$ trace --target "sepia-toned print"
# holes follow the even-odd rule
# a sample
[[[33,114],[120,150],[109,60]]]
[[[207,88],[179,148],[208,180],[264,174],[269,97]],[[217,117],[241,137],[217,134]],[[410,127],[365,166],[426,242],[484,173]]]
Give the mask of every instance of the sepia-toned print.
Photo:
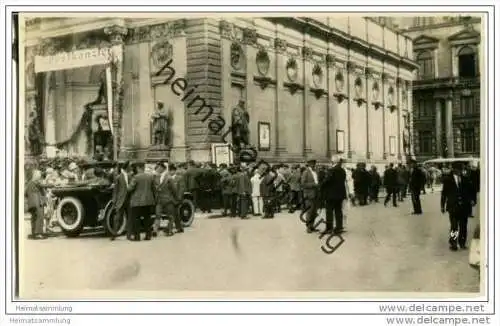
[[[477,15],[391,15],[231,15],[199,17],[161,14],[128,15],[91,13],[74,16],[21,14],[19,31],[22,173],[18,206],[25,210],[19,226],[19,297],[28,299],[93,297],[93,291],[107,291],[114,298],[135,298],[134,291],[145,293],[204,293],[216,292],[234,296],[241,292],[279,293],[278,297],[334,296],[338,293],[398,293],[479,295],[483,290],[480,280],[481,254],[480,213],[481,120],[482,18]]]

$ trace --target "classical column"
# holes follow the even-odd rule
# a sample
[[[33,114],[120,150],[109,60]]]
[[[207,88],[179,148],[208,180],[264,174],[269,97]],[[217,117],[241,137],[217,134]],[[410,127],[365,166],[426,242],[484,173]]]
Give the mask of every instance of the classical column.
[[[54,83],[55,77],[53,71],[49,71],[45,73],[44,79],[44,94],[45,102],[44,106],[45,114],[45,119],[44,123],[45,131],[45,142],[47,143],[45,151],[47,157],[55,157],[57,150],[55,146],[52,145],[56,143],[56,139],[55,108],[55,87]]]
[[[371,158],[370,149],[371,151],[370,142],[369,115],[369,109],[371,105],[370,101],[371,99],[371,94],[369,85],[370,83],[371,72],[369,68],[365,68],[365,95],[366,103],[365,107],[366,117],[366,157],[368,160]],[[368,65],[368,61],[366,64]]]
[[[436,109],[435,121],[436,143],[436,151],[437,157],[441,157],[443,152],[442,149],[442,103],[440,98],[436,98],[436,106],[435,111]]]
[[[104,33],[108,36],[112,45],[113,58],[112,73],[112,88],[113,118],[113,130],[114,134],[113,149],[113,155],[114,159],[118,159],[121,147],[121,134],[123,106],[123,64],[124,38],[128,32],[126,27],[116,25],[104,28]]]
[[[457,48],[454,46],[453,45],[451,49],[452,63],[452,76],[454,77],[458,77],[458,63]]]
[[[280,67],[280,63],[283,59],[283,55],[286,51],[287,46],[285,41],[279,38],[279,33],[281,29],[281,25],[277,24],[276,26],[274,43],[275,49],[274,63],[275,73],[275,78],[277,83],[275,89],[275,99],[274,118],[275,122],[274,126],[275,148],[275,155],[279,157],[281,149],[280,140],[280,130],[279,126],[280,122],[279,112],[280,98],[281,91],[282,89],[283,79]]]
[[[454,148],[453,127],[453,121],[452,117],[453,111],[453,104],[452,100],[453,100],[451,96],[448,96],[446,99],[446,137],[447,151],[448,157],[454,157]]]
[[[396,86],[397,90],[396,92],[397,96],[396,101],[397,109],[396,107],[397,113],[397,157],[398,161],[402,161],[401,148],[401,137],[402,133],[401,124],[401,91],[402,83],[403,83],[402,79],[398,77],[397,79]]]
[[[346,74],[347,96],[347,113],[348,135],[348,141],[347,148],[348,158],[352,158],[352,126],[351,121],[352,123],[351,114],[351,105],[352,101],[351,96],[352,96],[351,87],[351,79],[352,65],[350,61],[350,49],[349,51],[348,60],[346,64]]]
[[[303,62],[302,61],[303,72],[303,83],[304,87],[303,98],[303,112],[302,116],[303,118],[302,122],[303,142],[303,156],[307,158],[308,150],[307,137],[307,133],[309,122],[309,107],[310,103],[309,98],[310,86],[308,78],[311,70],[311,66],[310,61],[312,54],[312,49],[308,47],[310,37],[308,34],[304,34],[302,52],[302,56]]]
[[[387,74],[383,72],[382,71],[381,79],[382,83],[381,87],[382,99],[383,106],[382,107],[382,119],[383,123],[382,124],[383,152],[383,158],[384,160],[388,158],[388,156],[386,144],[386,101],[385,103],[386,97],[386,92]]]

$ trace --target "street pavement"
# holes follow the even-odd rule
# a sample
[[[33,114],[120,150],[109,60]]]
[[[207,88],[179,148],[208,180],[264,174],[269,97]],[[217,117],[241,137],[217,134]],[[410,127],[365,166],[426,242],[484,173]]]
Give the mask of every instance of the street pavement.
[[[280,213],[274,219],[266,220],[256,217],[245,220],[197,215],[193,224],[185,233],[170,238],[162,235],[150,241],[130,242],[123,237],[113,242],[99,234],[86,234],[74,239],[59,236],[39,241],[26,240],[29,228],[27,220],[21,236],[21,269],[20,273],[21,295],[41,297],[55,290],[82,291],[94,290],[181,291],[283,291],[458,292],[479,292],[479,272],[468,265],[468,249],[452,253],[448,248],[448,216],[440,213],[438,192],[422,196],[423,216],[411,215],[411,201],[407,199],[396,208],[384,207],[382,203],[350,208],[347,213],[345,241],[334,253],[326,254],[320,247],[326,248],[327,236],[321,239],[319,233],[307,234],[298,214]],[[478,221],[477,217],[469,219],[469,240]],[[338,243],[339,239],[331,239],[331,245]]]

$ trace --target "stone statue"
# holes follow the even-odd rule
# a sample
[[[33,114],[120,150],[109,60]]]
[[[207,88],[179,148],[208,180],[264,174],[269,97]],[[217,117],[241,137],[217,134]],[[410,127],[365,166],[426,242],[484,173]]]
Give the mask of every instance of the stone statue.
[[[245,107],[245,102],[242,100],[240,100],[237,106],[233,108],[232,113],[232,124],[231,122],[232,134],[233,146],[238,150],[245,147],[249,146],[249,115]]]
[[[28,140],[31,154],[35,156],[40,156],[43,152],[43,144],[42,140],[43,136],[41,130],[40,121],[36,112],[37,111],[32,111],[29,116],[28,135]]]
[[[169,142],[169,119],[167,110],[164,107],[164,103],[158,100],[157,104],[157,108],[155,112],[151,118],[152,126],[152,146],[168,146]]]

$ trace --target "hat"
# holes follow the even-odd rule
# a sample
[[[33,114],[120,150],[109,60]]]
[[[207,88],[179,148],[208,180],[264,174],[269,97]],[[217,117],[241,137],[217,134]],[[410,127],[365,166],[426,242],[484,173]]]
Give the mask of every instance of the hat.
[[[308,164],[315,164],[318,162],[316,160],[312,159],[308,160],[305,162]]]
[[[463,167],[463,163],[461,162],[453,162],[452,165],[452,169],[462,169]]]
[[[71,162],[69,165],[68,170],[71,171],[76,170],[78,167],[76,163],[75,162]]]
[[[156,165],[156,167],[160,167],[164,169],[166,169],[166,164],[163,162],[158,162]]]

